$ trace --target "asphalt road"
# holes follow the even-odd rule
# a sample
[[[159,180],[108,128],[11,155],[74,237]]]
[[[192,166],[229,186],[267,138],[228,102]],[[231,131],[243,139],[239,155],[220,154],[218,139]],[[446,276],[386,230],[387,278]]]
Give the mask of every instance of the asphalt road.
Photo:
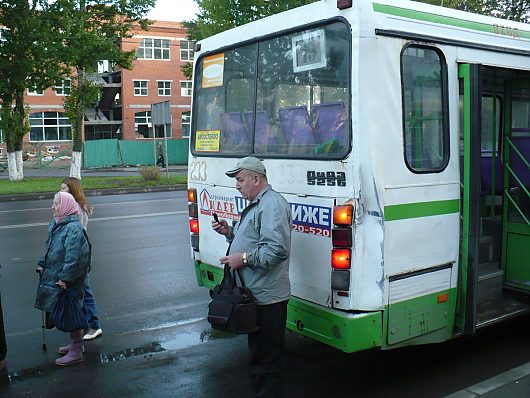
[[[66,341],[66,335],[55,330],[46,332],[47,351],[42,350],[41,314],[33,308],[36,283],[35,262],[44,249],[47,224],[51,216],[50,201],[21,201],[0,203],[0,285],[8,347],[8,368],[11,378],[10,386],[0,391],[2,397],[213,397],[226,398],[252,396],[246,366],[247,356],[246,337],[213,332],[204,318],[209,297],[206,289],[197,287],[190,254],[185,191],[89,197],[96,209],[88,228],[93,246],[92,286],[98,303],[104,335],[86,344],[85,362],[64,369],[54,365],[56,347]],[[346,354],[311,340],[288,333],[285,378],[286,397],[443,397],[527,362],[530,357],[530,316],[480,331],[475,337],[467,337],[436,345],[412,347],[391,351],[370,351],[353,354]]]

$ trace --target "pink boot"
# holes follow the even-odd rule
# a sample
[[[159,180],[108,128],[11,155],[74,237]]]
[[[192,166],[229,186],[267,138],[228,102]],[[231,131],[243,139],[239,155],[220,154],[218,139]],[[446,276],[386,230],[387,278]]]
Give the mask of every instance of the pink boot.
[[[71,344],[67,344],[69,345],[59,347],[58,349],[58,353],[62,355],[68,354],[69,350],[70,350]],[[84,354],[85,350],[84,345],[83,344],[82,351]]]
[[[59,358],[55,361],[56,365],[62,366],[66,366],[77,363],[83,361],[83,356],[82,352],[83,346],[83,342],[81,341],[70,342],[70,348],[67,354],[63,357]]]

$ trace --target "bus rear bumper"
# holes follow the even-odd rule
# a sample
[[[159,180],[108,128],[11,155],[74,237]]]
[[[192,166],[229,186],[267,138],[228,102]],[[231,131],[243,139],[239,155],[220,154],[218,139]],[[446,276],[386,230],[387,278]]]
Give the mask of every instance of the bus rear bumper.
[[[328,308],[305,301],[296,297],[291,297],[288,308],[287,328],[293,331],[339,349],[348,353],[356,352],[381,346],[382,338],[382,312],[349,313]]]
[[[336,310],[312,303],[296,297],[292,296],[289,301],[288,307],[287,328],[295,332],[341,350],[348,353],[356,352],[382,346],[382,311],[374,312],[352,313]],[[223,269],[195,260],[195,268],[198,285],[211,289],[221,281],[223,276]]]

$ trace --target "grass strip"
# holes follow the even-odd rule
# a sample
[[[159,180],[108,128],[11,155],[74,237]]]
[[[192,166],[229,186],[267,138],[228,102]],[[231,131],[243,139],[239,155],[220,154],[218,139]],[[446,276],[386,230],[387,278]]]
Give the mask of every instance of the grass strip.
[[[169,174],[169,179],[164,176],[157,180],[146,181],[142,176],[120,176],[98,177],[83,177],[81,181],[84,190],[134,187],[157,186],[166,185],[187,184],[187,176]],[[0,179],[0,195],[8,195],[30,193],[58,192],[62,181],[65,177],[35,177],[31,178],[25,178],[21,181],[11,181],[7,179]]]

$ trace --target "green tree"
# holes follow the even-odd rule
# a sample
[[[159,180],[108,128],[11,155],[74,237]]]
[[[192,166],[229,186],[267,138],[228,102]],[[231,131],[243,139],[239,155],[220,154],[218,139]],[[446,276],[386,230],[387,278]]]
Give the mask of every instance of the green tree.
[[[530,22],[530,2],[527,0],[442,0],[419,0],[420,2],[437,5],[480,14],[516,21],[524,22],[526,23]]]
[[[20,152],[20,156],[13,156],[21,161],[22,156],[20,151],[23,137],[29,130],[27,123],[23,123],[27,111],[24,105],[24,91],[31,86],[41,90],[54,86],[61,79],[74,75],[74,85],[80,87],[88,87],[84,81],[95,70],[98,60],[108,60],[113,64],[125,68],[131,68],[135,51],[122,51],[120,45],[122,39],[130,37],[132,24],[138,22],[145,30],[148,26],[148,21],[142,17],[154,6],[156,0],[57,0],[53,1],[41,0],[0,0],[0,22],[5,40],[0,43],[0,99],[2,103],[2,126],[8,147],[8,165],[20,163],[11,159],[10,152]],[[81,136],[85,108],[93,99],[93,90],[82,90],[74,98],[79,103],[74,106],[64,104],[66,108],[79,110],[72,125],[75,158],[79,159],[70,174],[80,178],[80,162],[82,146]],[[21,179],[22,169],[9,167],[11,179]]]
[[[184,22],[184,26],[188,29],[188,38],[193,41],[197,41],[235,27],[281,12],[317,1],[318,0],[287,0],[281,1],[259,0],[195,0],[199,8],[199,12],[197,16],[194,20]],[[191,64],[185,65],[181,68],[187,79],[191,79],[192,71]]]
[[[154,6],[156,0],[57,0],[49,9],[50,13],[58,19],[56,34],[62,35],[62,42],[64,46],[61,62],[73,68],[76,72],[73,81],[71,95],[65,98],[65,107],[72,126],[73,151],[70,175],[80,178],[83,122],[86,109],[95,104],[98,98],[99,89],[90,79],[91,75],[96,72],[97,60],[105,60],[120,68],[131,69],[136,50],[122,51],[120,44],[123,39],[131,37],[132,25],[138,22],[143,29],[148,29],[149,22],[142,17]]]
[[[488,14],[493,16],[515,21],[530,23],[530,2],[527,0],[484,0],[484,8]]]
[[[10,180],[18,180],[23,178],[22,159],[22,138],[30,130],[26,120],[27,112],[24,102],[24,93],[28,87],[42,88],[51,84],[65,71],[63,65],[47,61],[59,55],[59,43],[53,37],[48,34],[50,23],[48,16],[43,10],[49,5],[43,0],[0,0],[0,23],[3,40],[0,44],[0,98],[2,105],[2,116],[1,127],[4,133],[8,151],[8,163]]]

